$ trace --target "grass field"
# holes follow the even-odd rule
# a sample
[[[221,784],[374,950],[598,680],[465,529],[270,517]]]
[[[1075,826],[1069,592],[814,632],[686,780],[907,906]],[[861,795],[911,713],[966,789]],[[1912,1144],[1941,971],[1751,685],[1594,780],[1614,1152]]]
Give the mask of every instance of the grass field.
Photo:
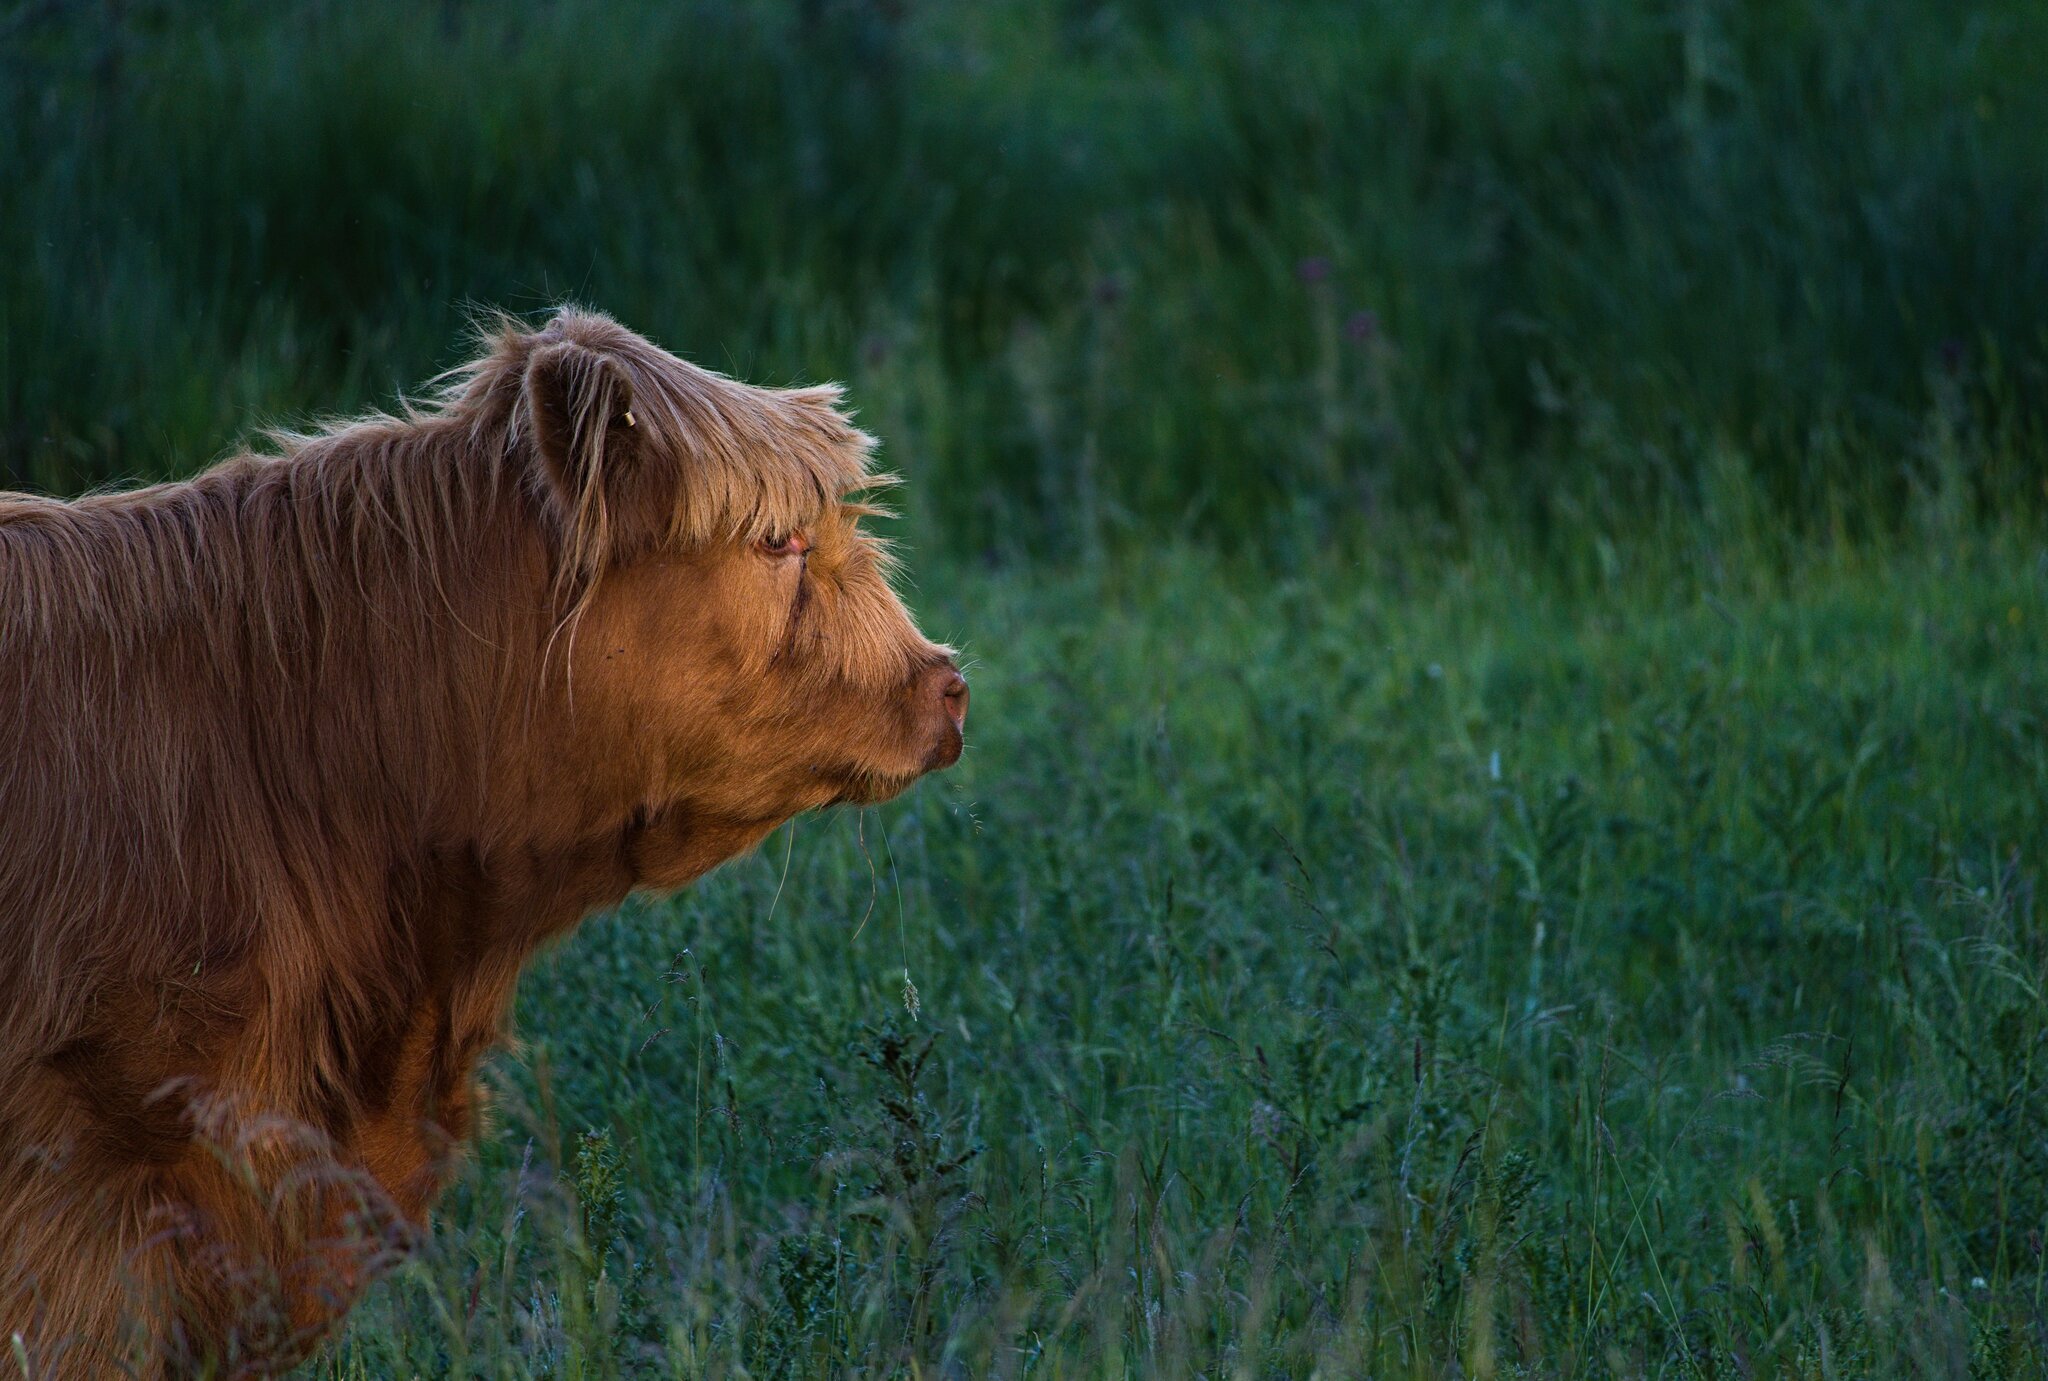
[[[2048,1374],[2048,932],[2037,892],[2048,790],[2048,9],[2034,0],[1733,0],[1226,4],[1220,1],[440,0],[29,1],[0,24],[0,486],[60,491],[193,470],[256,426],[381,403],[458,359],[465,312],[583,299],[692,357],[762,383],[838,378],[907,481],[902,523],[927,629],[970,649],[975,710],[962,766],[885,809],[805,819],[683,897],[601,917],[527,977],[492,1129],[436,1219],[434,1248],[378,1289],[307,1377],[765,1377],[2033,1378]]]
[[[1498,564],[1327,563],[1279,583],[1246,583],[1201,555],[1161,553],[1083,576],[961,576],[927,584],[924,607],[975,646],[976,734],[962,767],[887,809],[806,820],[686,896],[593,922],[522,988],[523,1053],[497,1065],[501,1120],[440,1220],[435,1251],[382,1290],[315,1375],[1742,1377],[2036,1377],[2048,1362],[2042,1234],[2048,1223],[2048,942],[2034,888],[2048,792],[2048,548],[2011,533],[1893,553],[1809,552],[1776,576],[1712,546],[1617,553],[1614,578],[1572,590]]]

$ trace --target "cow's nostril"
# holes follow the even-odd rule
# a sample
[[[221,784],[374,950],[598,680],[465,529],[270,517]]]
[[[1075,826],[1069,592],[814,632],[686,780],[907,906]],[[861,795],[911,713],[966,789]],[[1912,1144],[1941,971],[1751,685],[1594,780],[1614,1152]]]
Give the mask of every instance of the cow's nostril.
[[[965,679],[955,670],[949,674],[942,683],[941,696],[949,713],[957,724],[964,725],[969,699],[969,689]]]

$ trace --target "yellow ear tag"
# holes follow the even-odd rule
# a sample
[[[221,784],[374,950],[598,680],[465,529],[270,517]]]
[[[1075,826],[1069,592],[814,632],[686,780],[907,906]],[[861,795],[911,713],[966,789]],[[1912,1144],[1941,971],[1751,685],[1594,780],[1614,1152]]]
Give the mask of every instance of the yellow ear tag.
[[[634,417],[630,410],[624,413],[624,422],[629,427],[633,427],[636,425]]]

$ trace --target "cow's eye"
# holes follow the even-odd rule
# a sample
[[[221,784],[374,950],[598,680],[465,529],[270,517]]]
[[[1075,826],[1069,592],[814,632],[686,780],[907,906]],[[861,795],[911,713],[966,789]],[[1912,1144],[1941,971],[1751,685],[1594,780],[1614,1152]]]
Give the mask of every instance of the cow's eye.
[[[764,555],[780,558],[800,555],[809,550],[810,542],[801,532],[791,532],[784,534],[776,534],[761,538],[757,543],[757,549]]]

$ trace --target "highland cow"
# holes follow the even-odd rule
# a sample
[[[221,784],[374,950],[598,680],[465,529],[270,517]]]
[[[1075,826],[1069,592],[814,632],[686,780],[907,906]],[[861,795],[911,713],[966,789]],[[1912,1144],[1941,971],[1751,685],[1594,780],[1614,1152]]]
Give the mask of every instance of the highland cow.
[[[684,363],[602,316],[568,309],[538,332],[501,319],[485,332],[486,349],[424,404],[289,436],[183,482],[65,502],[0,494],[0,1341],[19,1333],[35,1375],[267,1373],[305,1354],[385,1264],[409,1248],[476,1117],[475,1065],[503,1034],[518,973],[538,947],[637,889],[678,889],[806,809],[883,800],[960,756],[968,691],[947,649],[924,639],[891,589],[889,553],[862,525],[871,443],[837,407],[837,390],[753,388]]]

